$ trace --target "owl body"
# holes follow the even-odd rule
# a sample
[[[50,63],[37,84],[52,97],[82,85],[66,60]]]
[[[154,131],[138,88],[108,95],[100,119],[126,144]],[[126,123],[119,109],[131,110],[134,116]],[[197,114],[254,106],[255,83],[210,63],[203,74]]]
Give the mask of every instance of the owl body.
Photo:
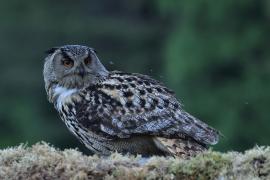
[[[106,155],[116,151],[123,153],[139,154],[146,155],[172,155],[189,156],[205,150],[208,144],[215,144],[218,140],[218,132],[201,121],[192,116],[183,110],[180,103],[175,97],[173,92],[167,88],[161,83],[145,75],[115,71],[108,72],[98,60],[96,55],[92,49],[82,46],[65,46],[53,51],[47,58],[44,69],[45,85],[49,101],[53,103],[69,130],[87,147],[94,152],[99,154]],[[56,68],[50,67],[49,62],[58,61],[53,57],[60,53],[59,59],[75,61],[71,58],[76,58],[81,59],[81,63],[87,64],[85,59],[91,57],[91,61],[89,67],[96,63],[95,69],[90,69],[88,73],[79,71],[75,66],[73,71],[66,74],[60,75],[55,74],[51,76],[53,80],[46,79],[46,74],[54,73]],[[46,69],[53,71],[48,73]],[[59,81],[56,75],[61,77]],[[73,79],[67,79],[70,75]],[[73,68],[75,62],[73,62],[73,66],[68,68]],[[73,54],[69,52],[73,50]],[[79,73],[83,73],[82,77]]]

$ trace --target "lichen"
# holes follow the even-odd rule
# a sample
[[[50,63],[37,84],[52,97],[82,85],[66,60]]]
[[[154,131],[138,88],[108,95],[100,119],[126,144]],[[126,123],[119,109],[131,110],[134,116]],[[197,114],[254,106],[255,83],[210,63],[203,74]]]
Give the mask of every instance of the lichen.
[[[221,153],[210,150],[190,159],[185,159],[169,157],[153,157],[146,159],[140,156],[125,156],[115,153],[108,157],[100,157],[96,155],[90,156],[83,155],[79,150],[67,149],[62,151],[44,142],[41,142],[29,147],[25,145],[0,150],[0,179],[121,179],[197,179],[270,179],[270,147],[256,147],[243,153],[235,152]]]

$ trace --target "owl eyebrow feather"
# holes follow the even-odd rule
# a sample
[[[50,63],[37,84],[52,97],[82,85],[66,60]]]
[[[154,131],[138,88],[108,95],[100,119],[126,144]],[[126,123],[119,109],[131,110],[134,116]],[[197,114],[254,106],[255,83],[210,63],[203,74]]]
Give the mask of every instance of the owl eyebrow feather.
[[[68,60],[73,60],[71,58],[65,51],[61,50],[62,54],[63,57]]]

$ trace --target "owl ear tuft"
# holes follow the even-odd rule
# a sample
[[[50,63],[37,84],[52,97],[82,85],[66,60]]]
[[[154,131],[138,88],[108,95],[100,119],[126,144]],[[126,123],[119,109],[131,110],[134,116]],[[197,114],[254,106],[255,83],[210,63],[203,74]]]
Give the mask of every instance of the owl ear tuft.
[[[46,54],[51,54],[55,52],[55,51],[59,49],[59,47],[53,47],[45,51]]]
[[[94,48],[90,48],[90,51],[95,52],[93,53],[98,54],[96,50]]]

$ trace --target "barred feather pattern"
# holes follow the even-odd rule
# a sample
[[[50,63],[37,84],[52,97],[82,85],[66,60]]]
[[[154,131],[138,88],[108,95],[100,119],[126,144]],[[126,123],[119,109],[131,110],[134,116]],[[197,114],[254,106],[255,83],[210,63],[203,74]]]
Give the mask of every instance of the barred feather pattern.
[[[206,149],[207,145],[218,143],[219,132],[184,111],[180,103],[175,97],[173,92],[167,88],[161,83],[145,75],[130,73],[125,73],[117,71],[112,71],[108,76],[98,83],[81,89],[63,90],[57,84],[51,87],[53,101],[58,112],[70,131],[83,143],[91,150],[98,154],[107,155],[115,151],[134,154],[157,155],[193,155]]]

